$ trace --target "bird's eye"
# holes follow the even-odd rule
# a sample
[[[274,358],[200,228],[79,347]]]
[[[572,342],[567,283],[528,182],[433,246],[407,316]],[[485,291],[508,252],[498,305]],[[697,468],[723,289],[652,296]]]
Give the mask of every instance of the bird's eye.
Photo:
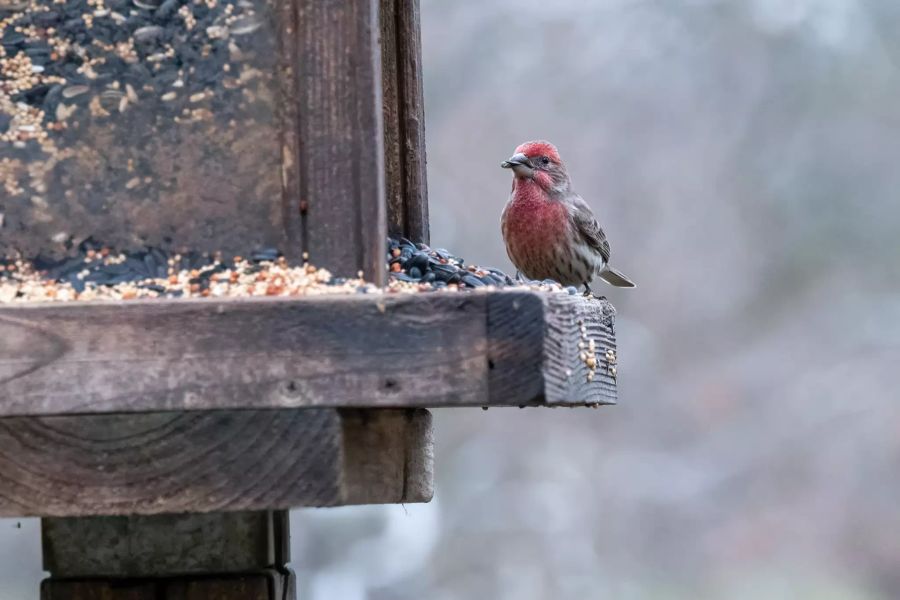
[[[551,162],[547,156],[542,156],[540,160],[541,164],[546,166],[547,165]]]

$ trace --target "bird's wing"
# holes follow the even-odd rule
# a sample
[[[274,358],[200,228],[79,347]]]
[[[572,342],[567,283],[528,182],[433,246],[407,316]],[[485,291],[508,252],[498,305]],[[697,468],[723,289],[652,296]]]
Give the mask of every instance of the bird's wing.
[[[603,230],[594,215],[587,203],[579,195],[573,195],[571,199],[572,201],[571,207],[572,219],[577,233],[581,238],[584,243],[600,254],[603,259],[604,263],[608,263],[610,256],[610,245]]]

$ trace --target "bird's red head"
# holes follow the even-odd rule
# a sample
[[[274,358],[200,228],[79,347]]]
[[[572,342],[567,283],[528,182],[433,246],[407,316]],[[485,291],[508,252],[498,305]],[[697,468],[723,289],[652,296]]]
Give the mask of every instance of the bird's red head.
[[[512,169],[515,174],[515,178],[532,180],[547,192],[553,194],[562,194],[568,192],[570,184],[567,172],[555,145],[549,142],[539,140],[526,142],[517,147],[512,157],[503,162],[501,166]]]
[[[551,161],[558,163],[562,163],[556,146],[549,142],[541,140],[526,142],[518,146],[515,150],[515,154],[523,154],[528,158],[534,160],[539,160],[543,157],[547,157]]]

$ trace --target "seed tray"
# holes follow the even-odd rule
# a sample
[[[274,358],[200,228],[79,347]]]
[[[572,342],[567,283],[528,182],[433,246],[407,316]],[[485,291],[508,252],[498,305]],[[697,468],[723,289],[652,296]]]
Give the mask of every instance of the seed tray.
[[[301,296],[325,294],[376,293],[383,291],[361,278],[340,278],[310,264],[291,265],[277,249],[256,250],[247,257],[191,252],[172,253],[156,248],[127,253],[118,253],[88,239],[62,260],[38,259],[34,261],[14,260],[0,261],[0,302],[23,302],[91,300],[130,300],[144,298],[285,296]],[[576,293],[575,288],[562,288],[553,281],[519,283],[498,269],[468,265],[460,258],[441,248],[435,249],[403,239],[388,239],[386,261],[392,277],[385,291],[389,293],[469,290],[517,287]]]

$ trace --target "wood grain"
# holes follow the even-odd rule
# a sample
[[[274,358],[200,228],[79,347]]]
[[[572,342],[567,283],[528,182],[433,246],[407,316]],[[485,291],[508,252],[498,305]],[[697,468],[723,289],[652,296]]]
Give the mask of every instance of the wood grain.
[[[295,600],[295,575],[290,571],[265,570],[251,573],[202,577],[124,580],[116,579],[48,579],[43,581],[41,587],[41,600]]]
[[[382,57],[382,77],[384,94],[385,160],[388,231],[390,235],[428,243],[429,235],[426,172],[425,132],[419,0],[380,0],[380,10]]]
[[[330,506],[362,502],[419,502],[431,499],[430,463],[430,417],[426,411],[374,410],[366,423],[346,419],[335,409],[294,409],[259,411],[217,411],[62,417],[19,417],[0,419],[0,516],[33,516],[52,517],[282,509],[301,506]],[[419,463],[409,457],[416,452],[425,457],[421,473],[409,473]],[[374,470],[364,473],[354,461],[364,455]]]
[[[0,415],[87,413],[132,411],[319,406],[416,406],[426,398],[438,404],[477,403],[484,399],[485,373],[484,299],[475,295],[446,295],[424,297],[394,296],[319,297],[296,300],[204,302],[191,301],[20,307],[0,311]]]
[[[415,407],[609,403],[615,400],[615,382],[603,362],[606,349],[615,349],[610,305],[576,296],[518,291],[482,293],[433,294],[212,301],[199,300],[9,306],[0,308],[0,416],[187,410],[312,407]],[[594,339],[600,362],[590,382],[578,344]]]
[[[302,260],[304,238],[303,217],[301,213],[300,152],[299,138],[300,130],[300,114],[304,108],[296,99],[299,87],[298,74],[299,39],[297,33],[299,26],[298,3],[291,0],[277,0],[274,4],[274,11],[277,17],[275,29],[278,52],[276,68],[280,102],[277,108],[277,117],[280,125],[278,133],[280,150],[281,220],[284,241],[281,250],[290,261],[295,262]]]
[[[161,600],[170,600],[158,592],[158,583],[151,581],[83,580],[56,580],[48,579],[41,582],[40,600]],[[270,600],[265,597],[261,598],[247,595],[245,600]]]
[[[370,504],[394,496],[396,504],[402,502],[404,498],[413,497],[429,502],[433,495],[433,443],[431,414],[421,409],[406,412],[403,418],[394,418],[396,413],[386,413],[382,410],[357,410],[345,409],[341,411],[344,438],[356,440],[354,444],[346,448],[344,457],[345,483],[344,496],[348,504]],[[396,486],[397,481],[403,482],[401,488]],[[380,452],[372,452],[370,448],[378,448]]]
[[[545,326],[544,362],[543,366],[545,393],[548,402],[555,403],[567,398],[581,398],[587,404],[615,404],[617,397],[616,377],[617,361],[614,325],[615,310],[610,303],[604,300],[586,300],[578,296],[556,295],[545,304],[544,322]],[[579,356],[583,353],[594,356],[596,366],[590,370],[588,362]],[[593,340],[595,350],[590,353],[590,345]]]
[[[133,578],[254,571],[284,565],[290,561],[288,539],[288,511],[244,511],[233,512],[87,517],[44,518],[41,522],[43,568],[56,578],[79,578],[103,576]]]
[[[298,39],[297,72],[297,101],[302,108],[299,112],[299,207],[302,221],[303,247],[309,253],[310,261],[341,276],[354,276],[360,270],[372,281],[382,285],[385,277],[384,266],[386,227],[381,62],[379,34],[378,0],[297,0]]]
[[[615,337],[613,331],[614,308],[607,301],[563,294],[536,294],[537,303],[515,293],[489,296],[488,329],[490,364],[489,393],[493,404],[526,404],[520,399],[539,398],[548,405],[582,404],[591,405],[616,404],[616,383],[606,350],[615,351]],[[592,355],[596,363],[591,370],[587,355]],[[537,323],[537,327],[526,327],[525,323]],[[540,349],[540,352],[527,352],[528,348]],[[518,356],[516,361],[508,360],[508,356]],[[593,339],[594,351],[589,351]]]

